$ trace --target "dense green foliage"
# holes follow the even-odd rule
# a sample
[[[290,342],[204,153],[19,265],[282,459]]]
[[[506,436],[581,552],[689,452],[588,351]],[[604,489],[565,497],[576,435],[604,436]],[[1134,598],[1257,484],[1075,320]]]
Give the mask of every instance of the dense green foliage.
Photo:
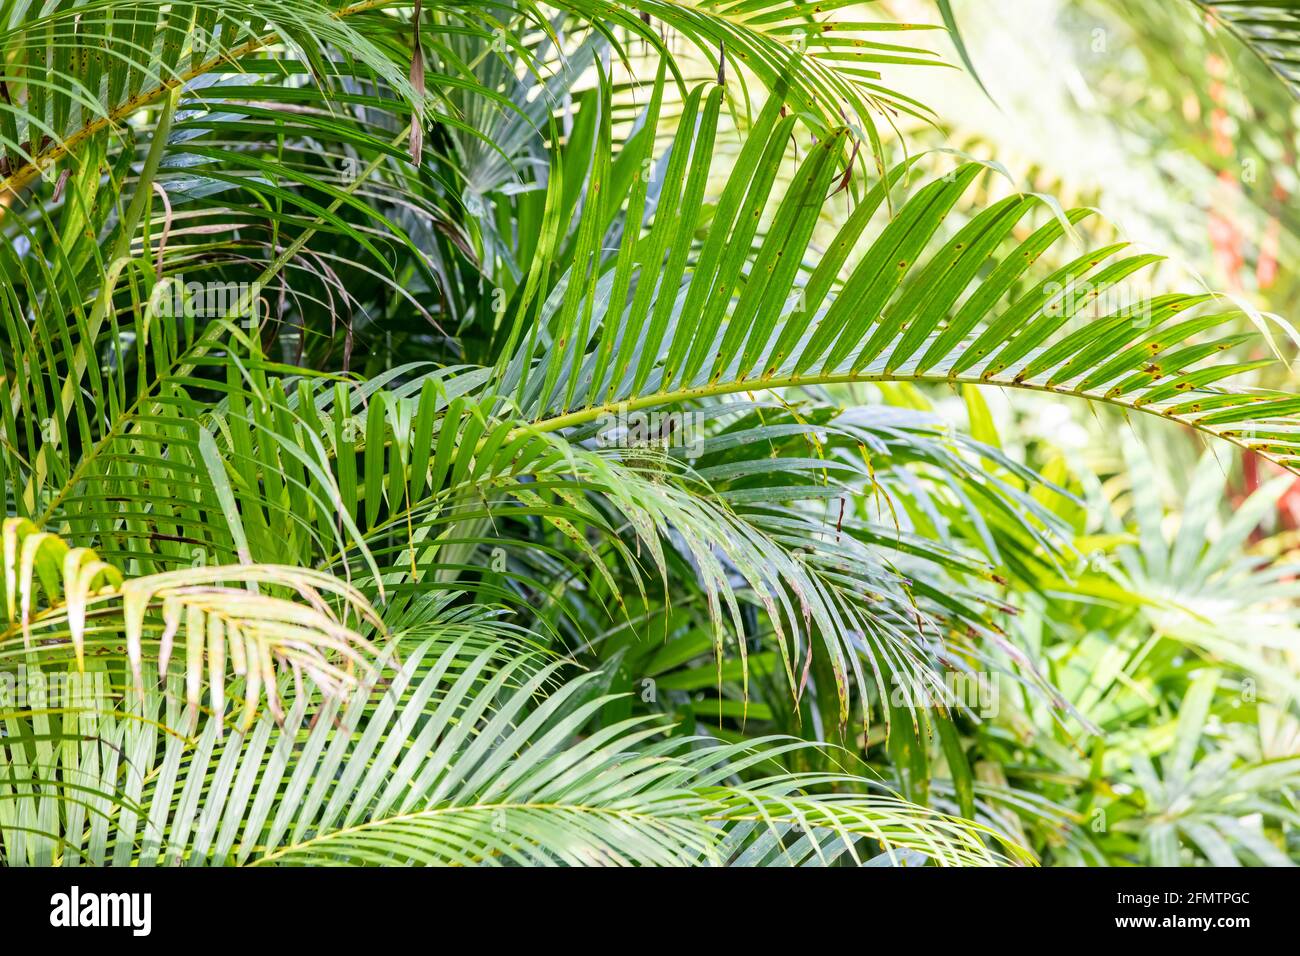
[[[1133,249],[1093,210],[1033,192],[990,192],[996,165],[911,146],[894,119],[944,120],[904,90],[914,72],[953,69],[869,3],[512,1],[0,1],[0,484],[5,491],[0,598],[0,859],[9,864],[1081,864],[1288,863],[1297,841],[1296,584],[1283,547],[1260,539],[1291,478],[1277,477],[1229,510],[1226,484],[1241,458],[1298,466],[1300,412],[1249,304],[1206,291],[1164,288],[1157,255]],[[1095,409],[1124,453],[1098,474],[1039,442],[1007,443],[984,396],[994,388]],[[1160,494],[1170,452],[1206,442],[1173,514]],[[1269,43],[1279,29],[1239,16],[1240,40]],[[939,410],[956,395],[961,429]]]

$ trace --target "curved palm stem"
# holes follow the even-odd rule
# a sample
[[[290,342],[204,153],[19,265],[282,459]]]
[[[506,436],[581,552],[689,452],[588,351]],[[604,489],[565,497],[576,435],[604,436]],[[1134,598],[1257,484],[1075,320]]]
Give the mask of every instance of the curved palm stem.
[[[889,373],[856,373],[777,376],[765,379],[722,382],[658,393],[650,393],[619,401],[614,401],[531,422],[526,428],[542,432],[551,432],[589,424],[609,415],[622,411],[632,412],[654,407],[672,405],[733,394],[765,390],[843,384],[904,382],[956,386],[961,385],[990,386],[1050,394],[1105,404],[1128,411],[1135,410],[1172,421],[1259,455],[1293,471],[1300,471],[1300,459],[1292,454],[1282,455],[1274,453],[1235,434],[1201,425],[1194,419],[1175,418],[1164,411],[1122,401],[1102,394],[1084,393],[1057,386],[1040,385],[1014,380],[1002,381],[971,375],[912,375],[900,371]]]
[[[50,143],[44,150],[39,150],[0,181],[0,194],[15,196],[52,164],[67,156],[73,156],[82,145],[101,133],[116,127],[133,114],[170,96],[194,80],[211,72],[224,63],[233,64],[241,57],[254,53],[282,39],[280,32],[272,31],[230,49],[222,49],[218,54],[180,71],[150,88],[143,90],[82,127],[63,140]],[[395,0],[361,0],[330,14],[339,19],[393,4]],[[4,221],[5,206],[0,205],[0,222]]]

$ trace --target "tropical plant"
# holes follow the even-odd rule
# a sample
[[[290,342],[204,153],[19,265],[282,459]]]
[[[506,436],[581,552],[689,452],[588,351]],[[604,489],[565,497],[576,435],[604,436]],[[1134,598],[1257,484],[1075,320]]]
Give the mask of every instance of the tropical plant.
[[[1207,466],[1173,545],[1162,538],[1158,503],[1134,496],[1139,548],[1127,547],[1122,513],[1097,538],[1095,477],[1055,459],[1042,467],[1004,450],[982,390],[994,386],[1152,415],[1292,469],[1300,397],[1254,385],[1260,341],[1249,310],[1208,292],[1127,292],[1160,258],[1078,235],[1097,215],[1027,192],[962,205],[999,175],[989,165],[901,151],[877,120],[934,114],[883,78],[941,64],[930,52],[880,37],[919,27],[803,3],[405,2],[1,3],[1,475],[6,496],[0,648],[0,860],[14,864],[966,864],[1188,859],[1286,861],[1297,766],[1207,731],[1244,675],[1266,676],[1279,719],[1294,677],[1278,648],[1257,649],[1165,619],[1185,571],[1223,583],[1250,610],[1292,600],[1280,566],[1232,562],[1257,522],[1242,517],[1202,549],[1216,501]],[[1168,741],[1166,700],[1140,711],[1120,692],[1145,678],[1189,699]],[[1101,784],[1124,778],[1104,840],[1088,827]],[[997,714],[951,693],[957,679],[997,689]],[[960,392],[968,431],[948,427],[930,397]],[[1116,552],[1081,566],[1087,536]]]

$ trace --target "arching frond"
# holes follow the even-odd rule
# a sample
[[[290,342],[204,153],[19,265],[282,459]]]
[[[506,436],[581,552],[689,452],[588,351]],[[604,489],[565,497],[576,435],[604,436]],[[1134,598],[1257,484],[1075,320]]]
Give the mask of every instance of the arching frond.
[[[561,664],[537,662],[496,645],[472,652],[457,638],[449,643],[423,642],[382,685],[370,680],[347,701],[296,699],[279,730],[266,714],[243,735],[219,737],[217,720],[209,719],[192,735],[176,733],[177,697],[149,689],[141,702],[116,710],[59,710],[30,719],[8,715],[13,727],[0,748],[0,843],[11,861],[137,864],[500,864],[673,865],[722,860],[724,840],[732,853],[763,831],[807,830],[839,842],[836,853],[902,852],[944,864],[985,864],[1026,859],[1023,851],[980,826],[884,796],[816,793],[839,780],[825,775],[742,782],[737,777],[792,743],[762,740],[739,747],[660,737],[662,727],[645,718],[627,720],[575,741],[573,734],[610,699],[591,691],[591,674],[543,692]],[[41,723],[70,722],[87,730],[80,745],[53,751],[40,744]],[[78,808],[66,829],[51,833],[40,808],[61,794]]]
[[[114,656],[121,646],[135,695],[144,695],[144,661],[148,656],[157,673],[166,674],[173,657],[182,666],[186,704],[195,711],[206,687],[219,726],[225,718],[225,691],[233,673],[245,687],[243,724],[251,723],[264,694],[273,713],[282,713],[276,691],[281,668],[309,678],[323,693],[336,696],[357,683],[358,672],[371,668],[372,645],[353,628],[383,627],[369,604],[357,590],[330,576],[307,569],[261,565],[206,567],[128,578],[89,548],[69,546],[56,535],[40,531],[26,519],[6,518],[3,531],[5,630],[0,637],[0,658],[39,665],[61,659],[83,673],[89,657]],[[261,587],[294,593],[298,602],[260,591]],[[347,616],[341,616],[325,598],[339,599]]]

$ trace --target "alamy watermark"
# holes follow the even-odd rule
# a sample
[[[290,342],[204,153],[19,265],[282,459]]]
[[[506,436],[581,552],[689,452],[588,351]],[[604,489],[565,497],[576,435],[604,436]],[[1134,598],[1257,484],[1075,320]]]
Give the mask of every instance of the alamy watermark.
[[[240,320],[245,328],[255,328],[259,323],[259,314],[263,309],[262,284],[258,282],[185,281],[183,276],[177,276],[156,284],[148,304],[151,316],[169,318],[228,318]]]
[[[57,893],[51,896],[49,923],[54,928],[129,928],[135,937],[150,936],[152,924],[152,894],[147,892],[104,892],[82,891],[78,885],[72,885],[67,893]]]
[[[41,668],[20,664],[13,670],[0,671],[0,710],[92,709],[96,709],[116,699],[107,673],[102,671],[47,671]]]
[[[999,685],[992,674],[985,672],[947,671],[924,681],[915,677],[896,674],[892,677],[891,704],[899,708],[922,709],[940,705],[949,710],[953,709],[970,711],[985,720],[996,717],[999,711]]]
[[[1043,310],[1046,314],[1088,319],[1100,319],[1113,316],[1127,316],[1139,330],[1146,328],[1152,323],[1152,298],[1149,290],[1129,285],[1108,284],[1099,286],[1087,280],[1071,277],[1064,283],[1054,281],[1044,284],[1043,291],[1046,301]]]
[[[665,450],[681,450],[688,459],[698,458],[703,452],[705,436],[704,424],[706,417],[703,413],[687,411],[667,411],[629,410],[627,403],[622,403],[615,411],[602,414],[598,420],[597,445],[603,448],[615,447],[628,449],[653,448]]]

